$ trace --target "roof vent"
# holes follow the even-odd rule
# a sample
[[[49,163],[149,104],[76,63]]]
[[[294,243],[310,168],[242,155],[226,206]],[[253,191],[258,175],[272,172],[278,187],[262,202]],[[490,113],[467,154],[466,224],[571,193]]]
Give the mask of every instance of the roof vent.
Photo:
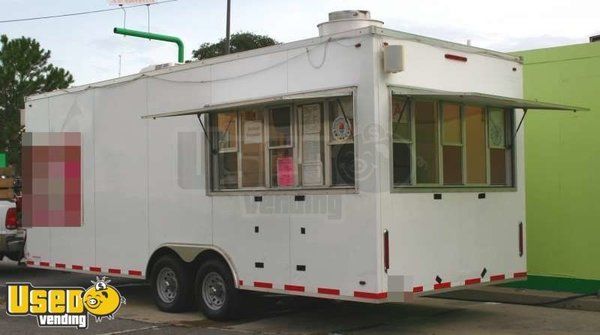
[[[329,22],[324,22],[318,25],[319,31],[319,36],[329,35],[341,32],[372,26],[383,27],[383,21],[374,20],[370,18],[370,12],[366,10],[344,10],[342,11],[337,11],[329,13]]]
[[[143,73],[153,71],[162,69],[174,66],[177,65],[174,63],[161,63],[163,64],[159,64],[151,65],[147,66],[141,69],[139,73]]]
[[[592,42],[600,42],[600,34],[598,35],[596,35],[589,37],[589,41]]]

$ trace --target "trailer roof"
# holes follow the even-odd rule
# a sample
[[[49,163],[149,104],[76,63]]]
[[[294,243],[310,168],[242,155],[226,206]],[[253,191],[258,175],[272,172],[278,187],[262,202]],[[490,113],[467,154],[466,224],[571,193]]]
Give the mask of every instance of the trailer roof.
[[[267,47],[221,56],[203,60],[194,61],[158,70],[150,71],[102,81],[30,96],[26,99],[29,101],[46,98],[53,96],[74,93],[90,89],[123,84],[140,79],[157,77],[162,75],[216,64],[229,62],[241,59],[317,45],[335,41],[354,38],[362,36],[371,35],[386,37],[426,44],[450,49],[462,52],[489,56],[519,63],[523,62],[519,56],[442,40],[374,26],[356,29],[335,34],[301,40]]]
[[[531,109],[548,110],[571,111],[589,111],[589,109],[584,107],[558,104],[545,102],[493,95],[475,92],[460,92],[437,90],[413,87],[398,87],[392,86],[392,93],[405,96],[426,98],[453,102],[477,104],[485,103],[491,106],[502,108]]]

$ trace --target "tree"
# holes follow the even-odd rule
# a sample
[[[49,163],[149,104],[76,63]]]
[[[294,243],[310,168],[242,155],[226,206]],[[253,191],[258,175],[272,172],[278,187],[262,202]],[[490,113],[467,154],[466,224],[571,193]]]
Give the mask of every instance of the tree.
[[[7,152],[8,162],[16,165],[20,171],[20,158],[21,136],[24,130],[20,123],[20,112],[25,106],[25,98],[30,95],[66,88],[74,81],[72,75],[64,69],[56,67],[48,62],[51,55],[50,51],[44,50],[35,39],[23,37],[11,40],[5,35],[0,35],[0,152]]]
[[[231,50],[230,48],[230,53],[235,53],[279,44],[280,43],[270,37],[265,35],[260,35],[248,32],[239,32],[231,35],[230,42]],[[193,56],[198,59],[205,59],[223,55],[225,54],[225,39],[221,39],[218,43],[202,43],[198,49],[193,51]]]

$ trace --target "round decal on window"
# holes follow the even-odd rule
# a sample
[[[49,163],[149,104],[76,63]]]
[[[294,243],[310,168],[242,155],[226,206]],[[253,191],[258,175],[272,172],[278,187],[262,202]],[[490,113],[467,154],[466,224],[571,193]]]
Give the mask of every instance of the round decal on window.
[[[341,116],[336,117],[332,123],[331,127],[331,131],[334,141],[344,141],[350,138],[352,134],[351,126],[346,118],[342,114]]]

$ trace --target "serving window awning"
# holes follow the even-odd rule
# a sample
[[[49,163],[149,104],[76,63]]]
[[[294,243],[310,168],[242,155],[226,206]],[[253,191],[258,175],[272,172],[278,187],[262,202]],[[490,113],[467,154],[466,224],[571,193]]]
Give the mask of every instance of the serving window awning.
[[[474,92],[461,92],[447,91],[409,87],[391,87],[392,93],[397,95],[401,95],[409,97],[431,99],[468,104],[485,105],[493,107],[521,109],[528,110],[532,109],[541,110],[572,111],[588,111],[588,108],[544,102],[493,95]]]
[[[299,100],[316,99],[322,99],[345,96],[351,96],[355,90],[355,87],[345,87],[343,88],[339,88],[295,93],[258,98],[211,105],[206,105],[200,108],[178,111],[161,113],[143,116],[142,119],[153,119],[169,117],[192,115],[197,115],[228,110],[243,107],[270,104],[281,102],[291,102]]]

